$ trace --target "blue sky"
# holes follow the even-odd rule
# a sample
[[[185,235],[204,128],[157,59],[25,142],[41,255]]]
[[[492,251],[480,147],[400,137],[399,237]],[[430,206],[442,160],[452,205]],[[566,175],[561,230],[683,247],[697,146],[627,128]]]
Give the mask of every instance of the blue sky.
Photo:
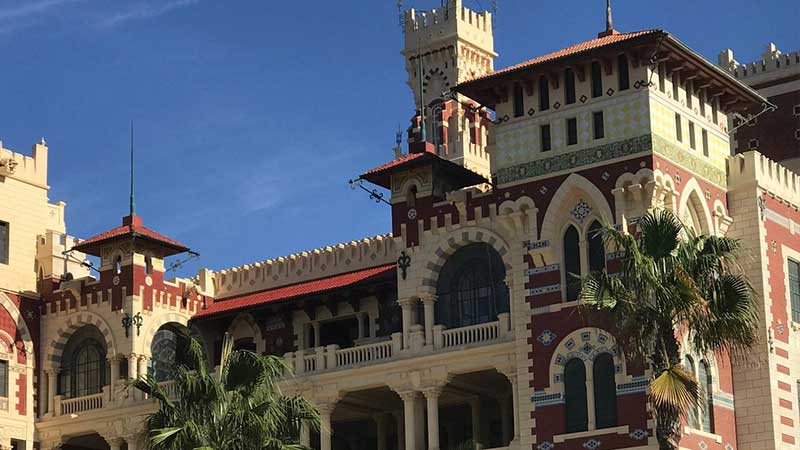
[[[27,153],[32,143],[45,136],[50,147],[50,199],[67,201],[69,233],[84,238],[116,225],[127,212],[129,121],[135,121],[137,149],[137,211],[148,225],[200,251],[202,259],[183,268],[180,274],[193,274],[199,266],[222,268],[389,231],[389,206],[375,204],[362,192],[349,190],[346,180],[391,158],[396,126],[406,124],[414,109],[400,51],[402,45],[395,0],[306,1],[240,0],[0,0],[0,135],[6,147]],[[800,50],[800,3],[795,0],[729,1],[672,0],[668,2],[615,0],[615,27],[624,31],[663,27],[713,61],[718,51],[730,46],[740,61],[754,60],[772,40],[784,51]],[[498,68],[593,37],[604,26],[604,0],[499,0],[495,37]],[[404,0],[405,7],[431,8],[440,0]],[[469,7],[490,6],[491,0],[464,0]]]

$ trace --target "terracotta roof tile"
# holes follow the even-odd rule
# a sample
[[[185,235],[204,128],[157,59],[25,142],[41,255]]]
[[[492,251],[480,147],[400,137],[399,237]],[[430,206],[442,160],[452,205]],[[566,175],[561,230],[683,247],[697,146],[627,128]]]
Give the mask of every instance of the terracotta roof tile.
[[[553,52],[483,75],[467,81],[461,84],[468,84],[474,81],[489,78],[506,73],[552,61],[569,56],[575,55],[586,51],[595,49],[647,35],[654,34],[663,33],[663,31],[658,29],[652,29],[626,33],[618,32],[579,43],[563,49]]]
[[[188,250],[188,247],[177,241],[167,237],[153,230],[142,225],[141,217],[137,216],[126,216],[123,220],[123,225],[116,227],[80,242],[75,248],[76,250],[91,254],[95,251],[100,243],[110,240],[128,237],[141,237],[161,243],[171,248],[177,253]]]
[[[195,318],[203,317],[268,303],[327,291],[352,285],[395,269],[396,264],[389,264],[319,279],[281,287],[273,289],[214,301],[196,314]]]

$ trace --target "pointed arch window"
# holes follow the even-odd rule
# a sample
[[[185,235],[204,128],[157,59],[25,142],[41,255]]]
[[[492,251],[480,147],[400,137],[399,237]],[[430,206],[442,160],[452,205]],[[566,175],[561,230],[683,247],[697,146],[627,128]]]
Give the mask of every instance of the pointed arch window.
[[[565,279],[567,296],[566,297],[567,301],[572,301],[577,300],[580,289],[581,282],[580,278],[582,274],[581,268],[580,236],[576,226],[570,225],[565,232],[563,239],[563,258],[566,277]]]
[[[689,426],[695,429],[700,429],[699,424],[699,415],[697,409],[691,407],[689,413],[688,422]],[[694,378],[697,379],[697,372],[696,368],[695,361],[691,356],[687,355],[685,359],[685,365],[688,372],[691,373]]]
[[[115,273],[119,275],[120,273],[121,275],[121,266],[122,258],[121,256],[117,256],[115,259],[114,266]]]
[[[596,427],[599,429],[605,428],[609,428],[617,426],[616,383],[615,378],[615,365],[612,355],[608,353],[603,353],[595,359],[593,367],[593,386]]]
[[[706,360],[701,360],[698,366],[698,383],[700,387],[700,398],[702,403],[702,422],[701,420],[702,431],[710,433],[714,433],[713,391],[713,379],[710,367]]]
[[[599,271],[605,269],[605,250],[602,237],[600,232],[602,228],[601,224],[597,221],[594,221],[590,226],[588,230],[589,260],[589,271]]]
[[[152,257],[148,255],[146,256],[145,257],[145,273],[147,274],[151,274],[153,270],[153,266]]]
[[[566,433],[582,432],[588,430],[588,414],[585,363],[576,357],[567,362],[564,372],[564,387],[566,418]]]

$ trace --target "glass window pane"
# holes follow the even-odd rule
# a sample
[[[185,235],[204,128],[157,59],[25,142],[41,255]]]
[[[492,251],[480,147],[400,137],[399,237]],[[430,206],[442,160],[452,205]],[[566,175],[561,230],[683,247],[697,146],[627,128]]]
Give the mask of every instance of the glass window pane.
[[[581,282],[580,278],[582,274],[581,269],[580,255],[579,236],[577,229],[573,226],[569,226],[564,236],[563,251],[564,269],[566,273],[567,297],[568,301],[577,300]]]
[[[796,322],[800,322],[800,263],[793,260],[788,260],[789,278],[789,290],[791,302],[792,320]]]
[[[8,397],[8,385],[9,381],[8,376],[8,361],[0,360],[0,397]]]
[[[598,429],[614,427],[617,426],[616,382],[615,379],[615,367],[613,358],[609,353],[604,353],[596,358],[594,362],[593,374],[595,405],[595,415],[596,425]]]
[[[586,431],[588,428],[588,417],[585,367],[584,362],[579,359],[573,359],[566,363],[564,374],[565,405],[566,415],[566,433]]]

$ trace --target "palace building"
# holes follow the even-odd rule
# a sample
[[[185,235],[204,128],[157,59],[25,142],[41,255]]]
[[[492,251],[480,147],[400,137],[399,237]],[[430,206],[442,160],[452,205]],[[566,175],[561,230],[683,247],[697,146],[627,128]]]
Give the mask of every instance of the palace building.
[[[126,387],[126,380],[150,373],[170,392],[178,327],[186,327],[203,343],[210,361],[219,361],[224,336],[230,333],[236,348],[282,356],[295,370],[282,389],[315,402],[321,414],[322,430],[303,429],[300,442],[320,450],[446,450],[458,448],[552,450],[656,449],[655,425],[647,398],[650,369],[628,353],[607,324],[578,307],[579,284],[570,274],[618,270],[620,255],[607,249],[593,231],[607,224],[629,232],[649,209],[669,208],[697,232],[740,238],[744,248],[743,263],[759,299],[759,340],[747,365],[718,354],[683,353],[684,364],[699,379],[703,407],[691,412],[682,427],[681,448],[696,450],[800,450],[800,174],[800,56],[770,47],[763,60],[741,65],[728,49],[714,65],[665,30],[617,31],[612,25],[581,43],[496,70],[491,13],[466,9],[460,0],[447,0],[439,10],[406,12],[404,57],[417,112],[408,129],[408,145],[379,167],[366,168],[356,183],[388,190],[392,227],[387,234],[222,270],[201,269],[193,278],[166,279],[164,259],[192,251],[189,246],[161,234],[133,211],[105,233],[81,239],[67,235],[63,204],[48,200],[47,146],[43,139],[28,156],[0,147],[0,430],[0,450],[144,449],[144,415],[154,411],[155,402]],[[100,262],[91,268],[82,263],[88,256]]]

